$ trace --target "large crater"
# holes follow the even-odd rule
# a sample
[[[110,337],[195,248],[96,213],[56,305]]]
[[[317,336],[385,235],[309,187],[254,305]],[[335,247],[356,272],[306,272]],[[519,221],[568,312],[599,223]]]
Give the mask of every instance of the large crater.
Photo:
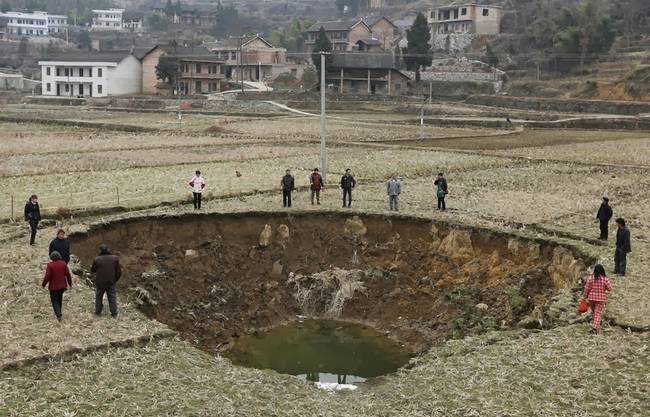
[[[285,323],[301,316],[359,322],[374,327],[418,352],[445,338],[520,325],[538,325],[549,321],[543,319],[549,301],[558,289],[574,287],[585,270],[585,262],[576,250],[547,241],[526,239],[482,229],[474,229],[418,218],[372,215],[358,217],[345,213],[278,213],[196,214],[191,215],[135,218],[91,227],[87,232],[71,236],[75,251],[86,268],[90,264],[100,243],[107,243],[121,258],[125,273],[118,286],[120,297],[129,297],[148,316],[167,324],[200,348],[212,352],[228,349],[239,336]]]

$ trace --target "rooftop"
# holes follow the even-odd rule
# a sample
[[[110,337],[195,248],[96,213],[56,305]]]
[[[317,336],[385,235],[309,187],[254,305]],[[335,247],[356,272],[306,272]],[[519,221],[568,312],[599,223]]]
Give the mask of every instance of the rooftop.
[[[475,6],[473,7],[490,8],[497,8],[501,9],[503,7],[489,4],[481,4],[474,2],[475,3],[461,2],[454,2],[449,4],[429,8],[432,10],[439,10],[452,9],[462,7],[470,7]]]
[[[362,21],[356,20],[349,20],[345,21],[339,20],[337,21],[333,21],[317,22],[308,28],[305,32],[318,32],[322,26],[326,31],[344,31],[349,30]]]
[[[131,54],[130,51],[109,51],[99,52],[77,51],[62,53],[42,59],[42,62],[50,62],[54,61],[59,62],[106,62],[119,63]],[[139,59],[137,55],[134,52],[134,56]]]

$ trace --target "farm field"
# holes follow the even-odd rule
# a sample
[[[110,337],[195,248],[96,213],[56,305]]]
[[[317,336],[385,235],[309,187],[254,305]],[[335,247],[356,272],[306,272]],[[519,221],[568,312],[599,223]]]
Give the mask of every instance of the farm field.
[[[159,114],[135,114],[31,108],[9,108],[10,115],[153,127],[161,132],[126,133],[87,127],[0,122],[0,220],[0,292],[6,295],[0,306],[0,416],[84,415],[363,416],[577,416],[588,410],[591,416],[645,416],[650,389],[650,280],[644,272],[650,268],[650,152],[650,131],[541,130],[505,131],[494,129],[424,127],[424,140],[420,126],[381,124],[403,119],[367,113],[356,121],[330,119],[327,179],[320,207],[309,204],[308,175],[319,164],[318,119],[309,117],[253,118],[191,115],[181,130]],[[633,237],[626,278],[613,276],[614,291],[606,307],[604,332],[596,337],[588,335],[589,324],[575,313],[579,282],[551,296],[542,330],[499,325],[474,331],[463,337],[447,337],[397,372],[365,383],[357,391],[328,393],[289,375],[234,366],[224,357],[197,349],[197,342],[174,332],[168,325],[148,318],[138,291],[119,292],[120,316],[118,320],[92,317],[93,291],[79,275],[64,302],[65,319],[60,325],[53,319],[47,292],[39,287],[49,242],[61,225],[70,233],[143,216],[192,216],[188,182],[196,168],[202,170],[207,182],[204,213],[274,213],[283,210],[278,186],[285,169],[291,169],[297,184],[292,213],[344,215],[337,183],[345,168],[351,168],[358,181],[350,214],[393,216],[387,211],[386,180],[395,172],[402,180],[400,215],[568,245],[612,270],[614,225],[610,224],[610,241],[600,243],[594,217],[603,194],[611,199],[615,217],[626,217]],[[37,193],[47,219],[33,248],[27,245],[28,228],[21,220],[23,203],[31,193]],[[436,212],[432,180],[441,171],[450,183],[446,212]],[[403,287],[403,294],[422,296],[421,287]],[[103,213],[84,217],[86,209],[103,209]]]

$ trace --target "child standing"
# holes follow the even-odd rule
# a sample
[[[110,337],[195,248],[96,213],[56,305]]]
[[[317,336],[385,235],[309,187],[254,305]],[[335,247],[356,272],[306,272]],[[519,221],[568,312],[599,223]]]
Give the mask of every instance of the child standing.
[[[592,313],[592,334],[598,334],[600,330],[604,306],[607,299],[607,293],[612,291],[612,285],[605,273],[604,267],[599,264],[594,267],[593,275],[588,280],[584,289],[584,296],[589,302]]]

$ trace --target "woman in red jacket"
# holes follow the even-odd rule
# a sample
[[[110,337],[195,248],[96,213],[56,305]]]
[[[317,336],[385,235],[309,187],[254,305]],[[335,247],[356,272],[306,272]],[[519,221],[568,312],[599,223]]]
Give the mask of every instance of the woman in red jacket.
[[[584,297],[589,301],[592,312],[592,334],[598,334],[600,331],[603,310],[607,297],[607,292],[612,291],[612,285],[605,273],[605,271],[602,265],[599,264],[594,267],[593,275],[588,280],[584,289]]]
[[[48,263],[42,285],[43,289],[47,284],[50,294],[50,298],[54,312],[58,321],[61,321],[62,317],[62,308],[63,294],[67,288],[72,287],[72,278],[66,263],[62,259],[61,254],[57,251],[53,251],[50,256],[51,262]]]

